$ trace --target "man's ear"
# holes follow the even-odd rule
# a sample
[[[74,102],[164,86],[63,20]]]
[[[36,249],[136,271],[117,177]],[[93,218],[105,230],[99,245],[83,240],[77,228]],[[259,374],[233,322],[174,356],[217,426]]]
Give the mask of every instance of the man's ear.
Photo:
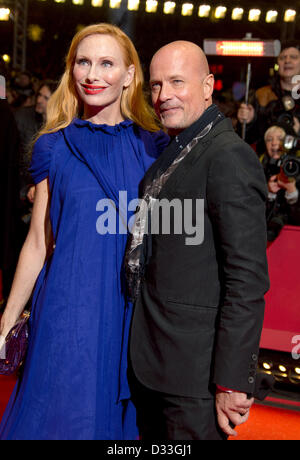
[[[206,76],[203,82],[203,88],[205,100],[208,101],[211,97],[213,93],[214,87],[214,76],[211,74],[210,74]]]
[[[133,64],[129,66],[127,70],[127,76],[124,83],[124,88],[125,88],[129,87],[132,82],[134,78],[135,72],[135,68],[134,64]]]

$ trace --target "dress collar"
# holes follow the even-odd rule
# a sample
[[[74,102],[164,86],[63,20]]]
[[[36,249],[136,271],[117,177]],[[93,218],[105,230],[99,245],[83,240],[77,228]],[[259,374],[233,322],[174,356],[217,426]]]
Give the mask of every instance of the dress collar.
[[[83,120],[79,118],[74,118],[75,119],[71,123],[80,128],[83,127],[87,127],[93,132],[97,131],[101,131],[112,135],[119,135],[117,134],[121,132],[121,130],[128,128],[128,127],[133,125],[133,121],[128,119],[121,122],[115,125],[100,124],[96,124],[91,122],[87,120]]]

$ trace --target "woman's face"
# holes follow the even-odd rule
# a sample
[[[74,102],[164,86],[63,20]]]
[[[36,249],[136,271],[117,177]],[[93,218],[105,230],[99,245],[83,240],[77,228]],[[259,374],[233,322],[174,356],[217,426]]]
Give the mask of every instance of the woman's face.
[[[282,153],[282,148],[284,136],[283,132],[279,129],[275,129],[275,130],[268,134],[265,141],[267,152],[269,157],[275,159],[279,159]]]
[[[96,34],[87,37],[82,40],[78,47],[73,70],[73,77],[77,92],[84,105],[84,118],[89,119],[97,123],[115,124],[123,120],[120,106],[122,93],[124,88],[129,86],[134,76],[134,67],[132,64],[128,69],[125,65],[122,51],[117,41],[113,36],[100,34]]]

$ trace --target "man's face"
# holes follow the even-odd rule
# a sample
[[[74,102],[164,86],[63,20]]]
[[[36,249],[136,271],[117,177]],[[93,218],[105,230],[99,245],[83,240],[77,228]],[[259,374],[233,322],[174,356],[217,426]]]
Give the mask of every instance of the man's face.
[[[163,124],[168,130],[169,134],[175,135],[194,123],[211,103],[211,96],[213,89],[213,76],[204,71],[199,64],[199,60],[193,58],[190,51],[184,52],[180,49],[170,49],[166,48],[159,51],[153,58],[150,68],[150,82],[152,101],[156,112]]]
[[[283,50],[280,54],[278,58],[278,63],[279,67],[278,72],[281,78],[291,78],[295,75],[300,74],[300,51],[296,48],[292,47]]]
[[[44,115],[46,114],[48,100],[49,100],[51,96],[51,92],[49,88],[47,86],[43,86],[39,91],[37,97],[35,109],[37,113]]]

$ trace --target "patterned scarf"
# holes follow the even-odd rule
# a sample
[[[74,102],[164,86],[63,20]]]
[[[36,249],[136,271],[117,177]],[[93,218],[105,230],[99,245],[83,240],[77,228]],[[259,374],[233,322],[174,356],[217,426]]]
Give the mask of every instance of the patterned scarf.
[[[166,182],[184,159],[198,143],[200,139],[204,138],[211,130],[214,125],[224,117],[218,110],[216,118],[216,111],[211,111],[214,119],[207,124],[186,146],[177,156],[168,168],[162,174],[159,168],[152,182],[145,187],[144,194],[136,211],[136,218],[129,239],[125,256],[125,268],[129,291],[129,295],[132,301],[136,300],[140,290],[141,280],[144,274],[145,265],[143,253],[144,249],[144,239],[147,234],[149,222],[154,204]]]

